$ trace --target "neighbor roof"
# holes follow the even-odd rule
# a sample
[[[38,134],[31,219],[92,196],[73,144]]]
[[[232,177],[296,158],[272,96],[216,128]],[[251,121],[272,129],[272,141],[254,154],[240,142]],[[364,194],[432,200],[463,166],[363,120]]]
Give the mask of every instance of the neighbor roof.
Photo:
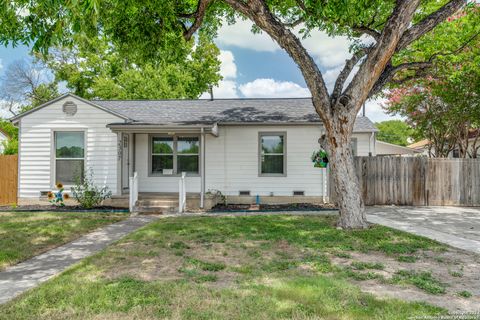
[[[424,139],[409,145],[406,147],[413,149],[422,149],[429,145],[430,143],[431,142],[427,139]]]
[[[316,123],[321,121],[314,108],[310,98],[287,98],[283,99],[240,99],[194,100],[94,100],[93,103],[129,118],[132,125],[183,125],[206,124],[231,124],[254,123],[263,124]],[[373,123],[366,117],[358,117],[354,128],[354,132],[372,132],[377,130]]]

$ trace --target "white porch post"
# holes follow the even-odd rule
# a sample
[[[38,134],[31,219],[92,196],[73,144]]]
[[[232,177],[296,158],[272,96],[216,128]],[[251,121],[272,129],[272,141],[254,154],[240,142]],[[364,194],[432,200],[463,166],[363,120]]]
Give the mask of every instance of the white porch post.
[[[206,151],[205,144],[205,140],[206,142],[204,128],[201,128],[201,139],[200,143],[201,151],[201,160],[200,164],[201,164],[200,168],[201,176],[201,185],[200,204],[200,208],[204,208],[205,187],[205,149]]]
[[[123,191],[122,186],[122,169],[123,171],[122,155],[123,149],[121,135],[122,137],[122,132],[117,132],[117,187],[116,194],[117,196],[121,196]]]

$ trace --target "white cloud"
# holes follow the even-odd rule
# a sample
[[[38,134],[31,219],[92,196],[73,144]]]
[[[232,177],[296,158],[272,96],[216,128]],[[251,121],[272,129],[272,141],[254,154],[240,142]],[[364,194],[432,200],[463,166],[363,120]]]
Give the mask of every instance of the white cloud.
[[[0,60],[0,70],[4,69],[3,68],[3,63],[1,62],[3,62],[1,58]]]
[[[216,41],[220,46],[233,46],[246,49],[250,49],[256,51],[260,51],[273,52],[280,49],[278,45],[273,41],[269,35],[263,32],[259,34],[254,34],[251,32],[252,22],[248,20],[237,19],[236,23],[232,25],[228,25],[224,20],[222,27],[219,29]]]
[[[330,37],[325,33],[321,31],[312,31],[310,36],[301,40],[307,50],[314,58],[321,67],[327,69],[336,68],[344,64],[346,59],[352,56],[349,52],[350,41],[345,37]]]
[[[224,79],[235,79],[237,76],[237,68],[235,62],[233,53],[230,51],[225,50],[221,50],[220,52],[219,59],[221,63],[220,72]]]
[[[240,92],[247,98],[263,98],[272,97],[270,98],[279,97],[285,98],[300,97],[311,97],[309,90],[295,83],[288,81],[276,81],[273,79],[255,79],[257,80],[240,85],[239,88]]]
[[[224,80],[220,82],[218,86],[214,86],[213,89],[214,98],[216,99],[227,98],[238,98],[237,83],[233,80]],[[210,97],[210,93],[206,92],[208,93],[203,93],[200,98],[203,99],[209,99]]]

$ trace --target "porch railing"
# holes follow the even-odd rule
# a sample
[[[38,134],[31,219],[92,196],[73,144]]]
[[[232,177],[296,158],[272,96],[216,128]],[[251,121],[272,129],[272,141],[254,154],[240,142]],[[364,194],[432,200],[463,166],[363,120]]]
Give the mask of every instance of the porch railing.
[[[182,172],[179,182],[179,207],[178,209],[179,213],[183,213],[185,211],[186,207],[186,181],[185,176],[186,178],[186,173],[184,172]]]
[[[135,206],[138,200],[138,177],[137,172],[134,172],[134,173],[133,177],[130,177],[129,192],[129,208],[130,212],[133,212]]]

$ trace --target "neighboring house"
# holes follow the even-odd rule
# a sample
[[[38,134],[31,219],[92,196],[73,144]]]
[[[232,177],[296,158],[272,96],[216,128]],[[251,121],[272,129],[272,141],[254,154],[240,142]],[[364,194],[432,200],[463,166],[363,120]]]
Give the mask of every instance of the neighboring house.
[[[428,156],[429,154],[429,148],[430,142],[428,139],[424,139],[409,145],[407,147],[415,150],[420,154]]]
[[[413,156],[419,154],[423,153],[422,152],[411,148],[393,144],[377,140],[376,141],[376,146],[375,150],[377,156]]]
[[[427,156],[429,156],[431,151],[434,156],[434,147],[429,153],[430,146],[430,142],[427,138],[422,140],[408,146],[408,148],[414,149],[420,154]],[[478,147],[479,143],[478,130],[473,130],[469,132],[468,146],[469,154],[473,154],[474,152],[473,147]],[[448,158],[460,158],[460,153],[458,147],[449,153]],[[480,157],[480,148],[476,149],[477,157]]]
[[[8,141],[9,139],[9,138],[8,134],[1,129],[0,130],[0,154],[3,154],[4,150],[4,142]]]
[[[109,101],[88,101],[69,93],[12,119],[19,128],[19,203],[40,199],[40,194],[53,189],[56,182],[61,182],[68,187],[72,185],[76,174],[84,175],[87,169],[92,169],[95,183],[109,188],[117,198],[128,199],[129,177],[138,172],[139,193],[178,193],[180,172],[187,172],[186,185],[187,192],[197,194],[200,199],[210,190],[219,190],[231,202],[255,202],[256,196],[269,198],[270,202],[318,201],[327,195],[325,169],[315,168],[311,160],[311,154],[319,149],[318,141],[324,131],[310,99],[236,99],[212,100]],[[358,117],[354,129],[352,147],[355,155],[374,155],[376,128],[367,117]]]

